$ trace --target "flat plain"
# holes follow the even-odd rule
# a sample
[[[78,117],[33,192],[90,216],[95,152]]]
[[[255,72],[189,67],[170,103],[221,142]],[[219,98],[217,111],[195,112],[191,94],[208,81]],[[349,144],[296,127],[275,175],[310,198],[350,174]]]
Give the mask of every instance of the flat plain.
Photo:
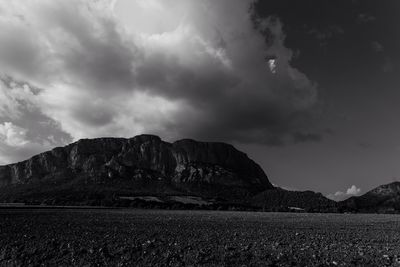
[[[201,211],[136,210],[132,209],[20,209],[0,209],[0,266],[177,266],[400,266],[400,215],[351,214],[319,214]]]

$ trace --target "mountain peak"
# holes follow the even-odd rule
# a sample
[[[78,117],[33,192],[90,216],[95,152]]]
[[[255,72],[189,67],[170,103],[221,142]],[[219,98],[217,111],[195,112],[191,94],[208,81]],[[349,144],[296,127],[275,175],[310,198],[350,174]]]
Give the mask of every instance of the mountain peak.
[[[156,135],[146,134],[143,134],[135,136],[129,139],[134,140],[138,140],[140,142],[153,141],[160,142],[162,141],[160,137]]]

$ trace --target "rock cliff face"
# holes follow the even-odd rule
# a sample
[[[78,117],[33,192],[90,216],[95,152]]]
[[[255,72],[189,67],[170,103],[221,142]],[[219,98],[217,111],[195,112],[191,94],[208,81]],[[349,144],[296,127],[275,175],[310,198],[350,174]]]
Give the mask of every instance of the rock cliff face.
[[[12,185],[26,185],[38,183],[45,184],[55,184],[70,183],[90,185],[109,184],[116,183],[133,184],[137,187],[150,183],[184,189],[202,186],[226,189],[233,188],[240,188],[250,191],[259,192],[273,187],[260,166],[232,146],[224,143],[208,143],[189,140],[182,140],[172,143],[163,142],[159,137],[150,135],[141,135],[129,139],[115,138],[83,139],[64,147],[60,147],[33,157],[25,161],[0,167],[0,187]]]

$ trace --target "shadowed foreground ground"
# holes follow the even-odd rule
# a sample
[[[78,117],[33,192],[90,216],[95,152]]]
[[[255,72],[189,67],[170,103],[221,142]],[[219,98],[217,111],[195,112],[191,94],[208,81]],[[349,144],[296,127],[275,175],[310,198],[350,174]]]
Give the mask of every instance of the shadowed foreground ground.
[[[201,265],[208,266],[222,265],[231,266],[258,266],[273,265],[277,266],[298,265],[379,265],[400,265],[400,215],[295,214],[205,211],[109,210],[46,210],[0,209],[0,266],[57,265],[76,265],[161,266]]]

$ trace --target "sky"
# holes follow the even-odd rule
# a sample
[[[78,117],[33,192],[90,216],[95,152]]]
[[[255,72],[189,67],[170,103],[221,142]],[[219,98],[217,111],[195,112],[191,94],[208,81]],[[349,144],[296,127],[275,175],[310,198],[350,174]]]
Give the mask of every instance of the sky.
[[[0,164],[6,164],[26,159],[36,154],[80,139],[110,136],[129,137],[145,133],[160,135],[166,141],[188,138],[204,141],[219,141],[232,143],[261,165],[273,184],[287,189],[316,191],[336,200],[364,193],[377,186],[400,179],[400,128],[397,117],[400,112],[399,70],[400,54],[400,3],[396,0],[300,0],[68,0],[0,0]]]

